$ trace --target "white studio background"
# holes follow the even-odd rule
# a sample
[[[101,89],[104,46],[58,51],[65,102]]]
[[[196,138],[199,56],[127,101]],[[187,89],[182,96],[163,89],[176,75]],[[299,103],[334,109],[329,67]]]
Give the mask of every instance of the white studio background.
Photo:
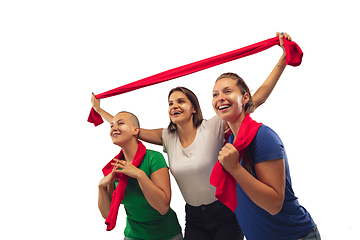
[[[116,228],[110,232],[105,231],[106,227],[97,207],[97,186],[102,176],[101,169],[120,150],[110,141],[108,124],[95,127],[86,121],[91,107],[91,92],[100,93],[139,79],[176,67],[252,44],[275,36],[276,31],[288,32],[304,51],[303,63],[298,67],[288,66],[271,96],[252,116],[275,130],[284,141],[289,159],[294,190],[302,205],[307,208],[318,225],[323,239],[359,239],[358,179],[357,174],[359,122],[357,86],[359,79],[357,57],[360,53],[356,44],[359,39],[358,24],[360,20],[356,1],[212,1],[52,1],[13,1],[0,2],[0,71],[1,111],[0,125],[1,147],[0,155],[1,211],[0,235],[10,239],[36,238],[41,239],[100,239],[111,238],[122,239],[126,213],[121,207]],[[281,49],[276,46],[269,50],[187,76],[101,101],[102,107],[113,114],[123,110],[135,112],[144,128],[162,128],[168,125],[167,96],[169,89],[178,86],[188,87],[198,95],[205,119],[215,115],[211,105],[211,94],[215,79],[222,73],[232,71],[242,76],[254,92],[266,78],[281,56]],[[177,213],[180,223],[184,229],[184,202],[176,184],[172,181],[173,194],[171,206]],[[145,145],[161,152],[161,146]]]

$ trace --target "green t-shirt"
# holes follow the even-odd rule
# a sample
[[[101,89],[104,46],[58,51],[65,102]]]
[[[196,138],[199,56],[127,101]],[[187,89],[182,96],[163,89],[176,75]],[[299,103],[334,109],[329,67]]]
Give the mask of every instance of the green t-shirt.
[[[168,212],[164,215],[162,215],[149,204],[143,194],[138,182],[135,178],[129,178],[123,201],[120,203],[124,205],[127,217],[126,227],[123,234],[130,239],[165,240],[170,239],[182,231],[176,215],[174,211],[170,208]],[[146,175],[150,178],[151,174],[156,171],[167,166],[164,158],[161,153],[151,150],[147,150],[143,160],[141,164],[138,168],[144,171]],[[115,182],[116,187],[119,182]]]

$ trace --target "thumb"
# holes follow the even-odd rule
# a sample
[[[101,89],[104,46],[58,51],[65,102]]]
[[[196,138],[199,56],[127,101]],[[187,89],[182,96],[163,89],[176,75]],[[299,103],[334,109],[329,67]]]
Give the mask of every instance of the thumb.
[[[279,38],[280,47],[283,48],[284,48],[284,36],[283,32],[282,32],[278,34]]]

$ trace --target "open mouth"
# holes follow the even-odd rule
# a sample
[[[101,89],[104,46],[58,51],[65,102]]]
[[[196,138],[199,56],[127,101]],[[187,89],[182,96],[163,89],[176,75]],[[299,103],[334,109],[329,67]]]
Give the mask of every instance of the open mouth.
[[[172,112],[171,115],[173,116],[177,116],[181,114],[182,113],[178,110],[176,110]]]
[[[222,111],[227,109],[232,105],[228,104],[223,104],[219,106],[218,105],[218,110]]]
[[[119,133],[113,133],[112,136],[113,138],[117,138],[115,137],[122,135]]]

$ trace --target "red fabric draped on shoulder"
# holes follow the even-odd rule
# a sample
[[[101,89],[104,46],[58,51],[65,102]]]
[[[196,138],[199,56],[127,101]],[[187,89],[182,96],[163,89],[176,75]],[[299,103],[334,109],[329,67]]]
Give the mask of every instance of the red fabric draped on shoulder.
[[[227,206],[234,212],[237,206],[236,182],[234,178],[223,168],[219,161],[217,161],[212,171],[210,178],[210,184],[216,187],[216,192],[215,194],[216,198]],[[237,137],[233,144],[239,153],[239,162],[243,155],[244,150],[252,141],[256,135],[258,130],[263,123],[258,123],[251,118],[248,113],[243,120],[240,127]]]
[[[117,176],[119,180],[119,182],[117,186],[112,195],[112,199],[108,216],[105,223],[106,223],[107,227],[107,231],[110,231],[115,228],[116,224],[117,217],[120,204],[124,198],[125,194],[125,191],[129,177],[129,176],[126,175],[121,173],[117,173]],[[136,167],[137,167],[141,164],[146,153],[146,149],[144,145],[143,145],[141,141],[138,141],[138,148],[133,160],[132,164]],[[115,162],[116,161],[112,160],[102,169],[104,175],[106,176],[111,173],[113,169],[113,165],[110,164]],[[121,150],[119,154],[114,158],[120,160],[123,158],[123,151]]]

